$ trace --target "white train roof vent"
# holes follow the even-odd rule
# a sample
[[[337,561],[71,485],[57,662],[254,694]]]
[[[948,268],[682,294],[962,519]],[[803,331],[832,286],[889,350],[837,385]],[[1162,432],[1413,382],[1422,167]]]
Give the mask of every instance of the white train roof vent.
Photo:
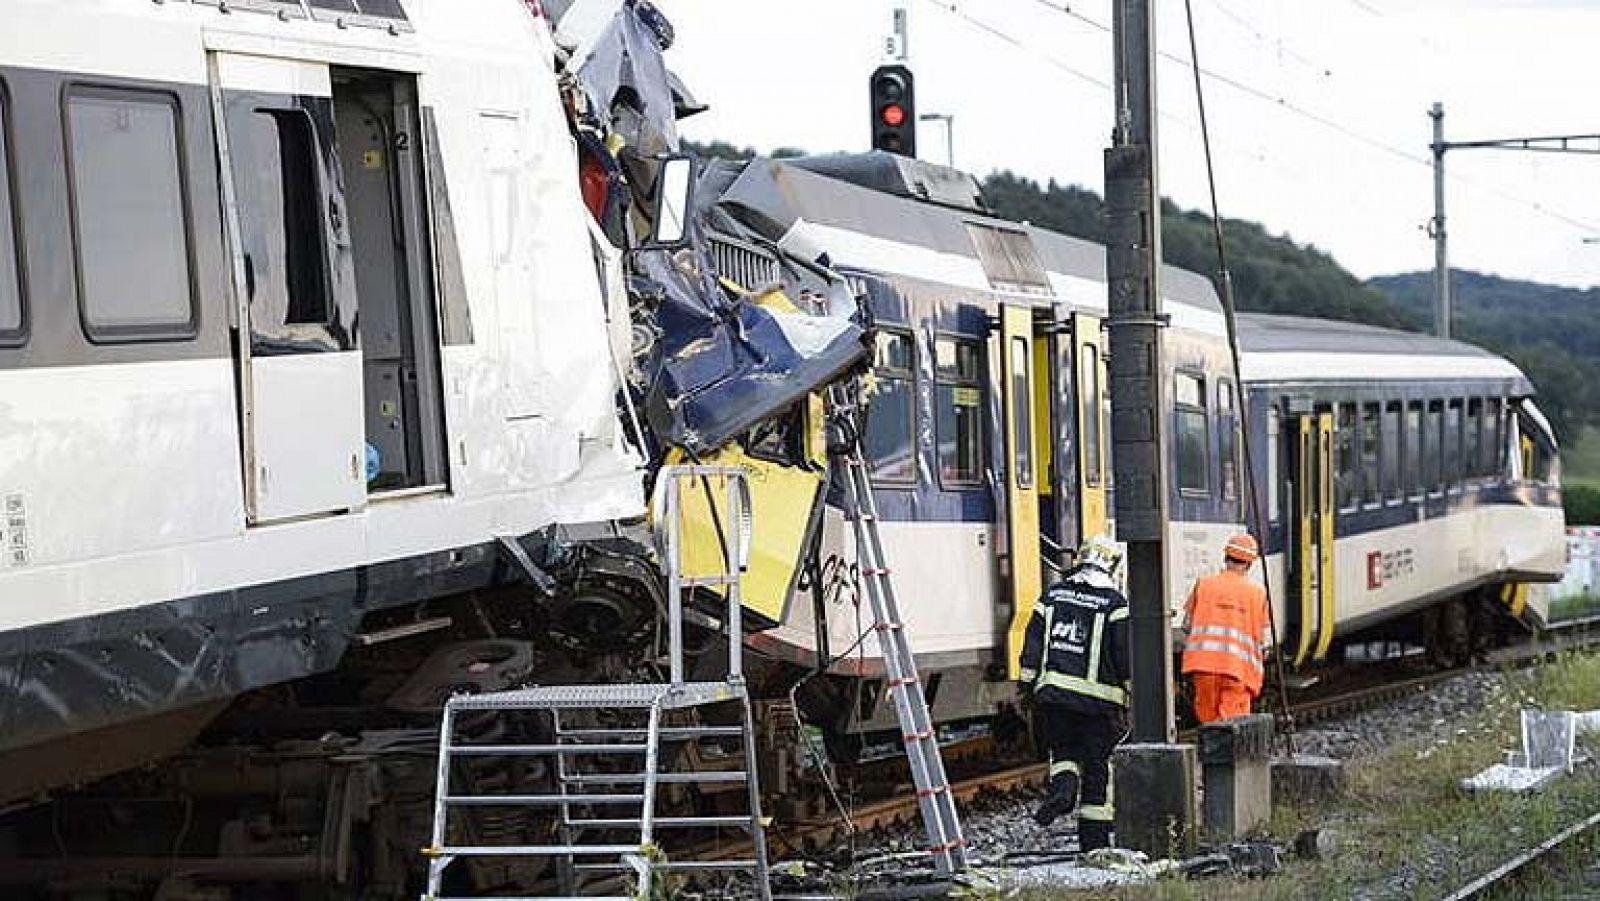
[[[401,0],[192,0],[196,4],[214,6],[227,11],[268,13],[281,18],[310,19],[354,26],[376,27],[391,31],[412,31],[411,26]]]

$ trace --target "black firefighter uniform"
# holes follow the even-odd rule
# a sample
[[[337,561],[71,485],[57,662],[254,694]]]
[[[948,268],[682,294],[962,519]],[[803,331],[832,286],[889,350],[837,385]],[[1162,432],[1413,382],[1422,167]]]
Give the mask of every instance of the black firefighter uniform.
[[[1036,817],[1043,826],[1073,809],[1081,789],[1079,828],[1080,847],[1085,851],[1109,846],[1114,812],[1110,765],[1111,754],[1126,732],[1127,682],[1129,665],[1128,604],[1109,576],[1091,568],[1080,568],[1045,593],[1030,617],[1021,659],[1023,683],[1033,691],[1042,734],[1050,754],[1050,790]]]

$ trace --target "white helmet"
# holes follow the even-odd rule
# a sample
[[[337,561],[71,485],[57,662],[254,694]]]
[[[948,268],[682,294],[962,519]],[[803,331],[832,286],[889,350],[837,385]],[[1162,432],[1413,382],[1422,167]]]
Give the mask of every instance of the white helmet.
[[[1122,553],[1118,546],[1108,538],[1102,535],[1097,535],[1089,538],[1083,542],[1078,551],[1076,563],[1080,566],[1096,569],[1109,576],[1115,577],[1122,561]]]

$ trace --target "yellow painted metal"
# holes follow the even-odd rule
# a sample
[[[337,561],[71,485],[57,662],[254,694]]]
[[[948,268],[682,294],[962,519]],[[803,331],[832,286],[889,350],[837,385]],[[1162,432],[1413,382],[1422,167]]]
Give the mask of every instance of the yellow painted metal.
[[[1320,618],[1319,636],[1314,659],[1319,661],[1325,659],[1335,633],[1336,585],[1334,556],[1336,503],[1333,477],[1334,419],[1332,413],[1323,413],[1318,420],[1318,449],[1319,489],[1317,550],[1319,574],[1318,586]]]
[[[1296,667],[1304,664],[1311,652],[1315,625],[1318,621],[1314,605],[1314,519],[1313,506],[1314,488],[1313,417],[1300,415],[1296,418],[1295,477],[1295,524],[1297,585],[1299,605],[1299,626],[1294,661]]]
[[[1109,527],[1109,514],[1107,494],[1110,434],[1105,412],[1106,370],[1105,358],[1101,350],[1101,318],[1089,314],[1073,313],[1072,320],[1077,405],[1079,534],[1084,537],[1107,534]],[[1086,439],[1092,424],[1098,424],[1099,445],[1097,459],[1090,460],[1091,447]]]
[[[1003,384],[1005,434],[1008,555],[1007,587],[1013,611],[1007,634],[1006,659],[1009,679],[1020,678],[1020,657],[1029,617],[1042,589],[1040,553],[1040,526],[1037,487],[1032,459],[1037,453],[1039,430],[1033,416],[1033,359],[1033,317],[1031,307],[1006,305],[1001,310],[1000,370]],[[1014,464],[1024,456],[1030,461],[1024,470]]]
[[[1501,587],[1501,599],[1506,605],[1511,616],[1520,619],[1526,611],[1529,591],[1527,583],[1504,583]]]
[[[748,566],[740,581],[742,604],[746,610],[771,623],[781,622],[801,562],[807,533],[817,504],[822,503],[826,472],[825,468],[791,466],[749,455],[736,442],[699,458],[706,465],[734,465],[745,469],[749,486],[753,527]],[[725,480],[708,477],[706,485],[684,486],[682,493],[682,572],[689,578],[713,575],[726,571],[716,527],[710,512],[714,507],[718,520],[730,535],[738,534],[727,518]],[[686,462],[676,450],[667,456],[667,463]]]

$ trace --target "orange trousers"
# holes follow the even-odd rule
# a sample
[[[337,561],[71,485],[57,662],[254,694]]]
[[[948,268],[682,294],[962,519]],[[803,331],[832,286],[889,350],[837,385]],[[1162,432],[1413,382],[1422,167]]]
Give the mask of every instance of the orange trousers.
[[[1245,684],[1229,675],[1215,673],[1195,672],[1190,674],[1193,688],[1195,717],[1201,724],[1221,719],[1250,714],[1253,696]]]

